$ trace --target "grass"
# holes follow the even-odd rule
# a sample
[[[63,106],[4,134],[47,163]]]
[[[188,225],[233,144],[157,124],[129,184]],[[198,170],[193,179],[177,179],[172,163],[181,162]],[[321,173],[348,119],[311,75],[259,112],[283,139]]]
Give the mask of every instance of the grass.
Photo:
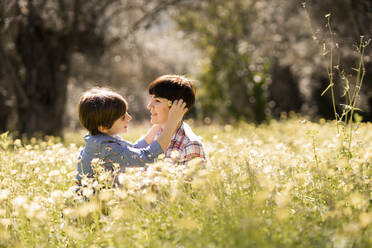
[[[201,169],[198,161],[191,162],[188,167],[175,167],[164,161],[151,165],[146,171],[135,169],[129,170],[118,179],[125,185],[122,189],[103,189],[98,196],[92,197],[88,186],[85,192],[92,200],[85,201],[75,193],[74,179],[78,154],[82,144],[81,134],[68,134],[64,143],[52,137],[45,141],[33,140],[27,145],[4,134],[0,139],[0,247],[310,247],[372,247],[372,123],[359,123],[350,146],[351,157],[343,152],[343,139],[333,122],[322,121],[315,123],[293,118],[288,120],[273,121],[268,125],[257,126],[242,124],[238,127],[214,125],[194,128],[203,139],[210,160],[207,169]],[[135,134],[143,132],[144,128],[140,127],[130,131]],[[107,178],[97,178],[98,182],[103,184]],[[131,141],[135,136],[127,136]]]

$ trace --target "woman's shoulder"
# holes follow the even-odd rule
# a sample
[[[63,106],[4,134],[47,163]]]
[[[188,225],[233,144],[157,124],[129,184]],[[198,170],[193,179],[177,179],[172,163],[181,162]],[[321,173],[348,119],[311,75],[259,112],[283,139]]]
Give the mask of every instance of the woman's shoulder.
[[[183,127],[185,135],[187,138],[187,143],[198,143],[202,144],[202,138],[194,133],[190,126],[186,123],[184,122],[182,127]]]

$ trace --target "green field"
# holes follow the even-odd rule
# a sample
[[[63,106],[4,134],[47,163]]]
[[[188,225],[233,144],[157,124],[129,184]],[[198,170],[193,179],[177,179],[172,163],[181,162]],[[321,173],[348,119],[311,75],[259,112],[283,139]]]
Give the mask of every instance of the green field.
[[[349,146],[341,126],[338,134],[335,122],[312,123],[294,118],[260,126],[242,124],[238,127],[213,125],[193,128],[203,138],[210,161],[206,169],[201,169],[197,160],[184,168],[171,166],[164,160],[152,165],[145,171],[133,168],[119,178],[125,187],[121,189],[101,189],[99,196],[91,197],[91,186],[83,191],[92,201],[85,201],[75,193],[74,181],[78,153],[82,144],[81,134],[68,135],[63,143],[53,137],[45,141],[33,139],[28,143],[12,139],[3,134],[0,139],[0,247],[208,247],[372,247],[372,123],[362,123],[354,132]],[[103,173],[93,184],[104,187],[112,179]],[[131,127],[133,135],[141,133],[144,129]],[[127,136],[131,141],[135,136]]]

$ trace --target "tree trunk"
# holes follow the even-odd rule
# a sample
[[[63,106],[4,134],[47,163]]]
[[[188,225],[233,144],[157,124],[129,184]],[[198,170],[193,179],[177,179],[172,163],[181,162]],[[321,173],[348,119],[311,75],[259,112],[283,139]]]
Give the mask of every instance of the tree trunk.
[[[2,61],[0,61],[0,133],[2,133],[8,130],[8,121],[10,117],[12,111],[12,107],[10,103],[11,97],[11,96],[8,85],[10,80],[7,79],[6,74],[10,73],[7,69],[5,65],[5,57],[2,45],[0,43],[0,56],[2,59]],[[0,41],[1,43],[1,38]]]
[[[296,112],[300,112],[302,105],[304,101],[301,93],[300,92],[298,80],[294,75],[291,70],[289,66],[281,66],[279,63],[277,58],[273,58],[272,64],[270,73],[272,78],[272,82],[269,86],[269,100],[273,101],[274,105],[272,111],[273,117],[279,118],[282,111],[283,112],[288,112],[292,110]]]
[[[11,109],[9,105],[7,103],[6,95],[4,94],[5,92],[0,86],[0,133],[7,131],[7,125],[9,117],[11,113]]]
[[[44,135],[61,135],[63,124],[62,123],[66,98],[68,77],[69,73],[69,60],[71,56],[71,50],[66,36],[44,27],[41,20],[35,19],[25,23],[21,23],[19,27],[19,33],[16,45],[17,51],[23,63],[25,72],[21,80],[21,90],[16,92],[19,104],[17,108],[19,131],[30,136],[42,130]]]

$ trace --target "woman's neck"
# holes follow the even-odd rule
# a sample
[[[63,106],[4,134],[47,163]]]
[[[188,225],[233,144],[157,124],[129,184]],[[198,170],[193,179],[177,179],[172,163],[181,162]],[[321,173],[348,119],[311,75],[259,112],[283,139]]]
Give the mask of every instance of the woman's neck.
[[[183,121],[180,121],[177,125],[176,131],[177,129],[178,131],[178,129],[181,125]],[[162,124],[160,124],[160,126],[162,129],[163,131],[164,129],[164,125],[165,127],[166,122]]]

